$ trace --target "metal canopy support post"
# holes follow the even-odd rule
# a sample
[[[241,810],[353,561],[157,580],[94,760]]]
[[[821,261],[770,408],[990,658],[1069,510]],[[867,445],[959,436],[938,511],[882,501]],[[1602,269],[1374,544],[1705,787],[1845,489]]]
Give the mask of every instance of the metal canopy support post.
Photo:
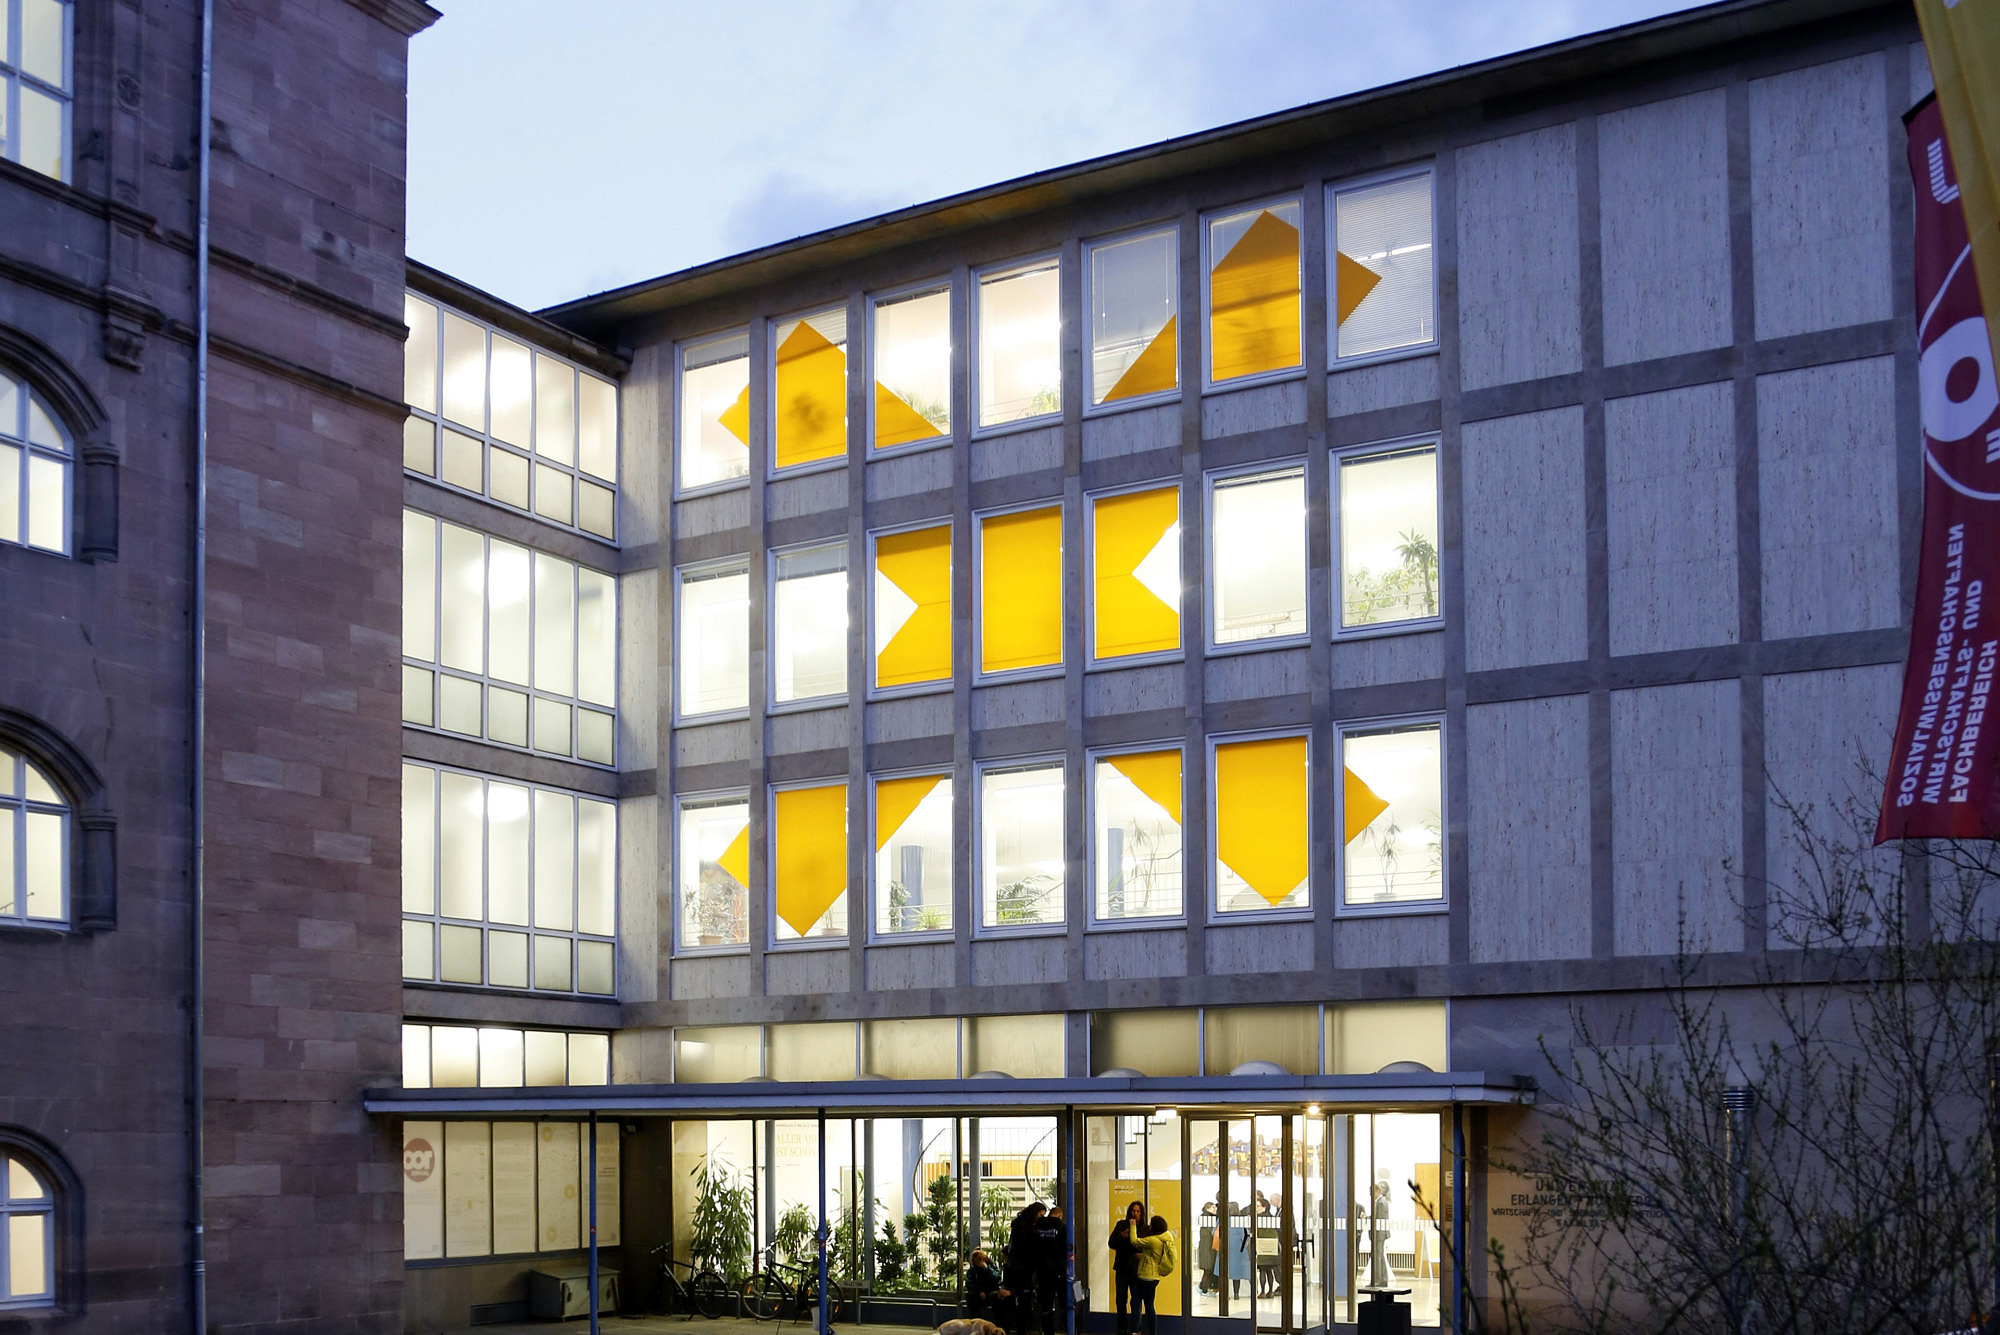
[[[822,1108],[817,1114],[818,1164],[818,1197],[819,1209],[817,1258],[818,1280],[817,1329],[821,1335],[828,1335],[828,1232],[826,1215],[827,1185],[826,1160],[826,1125],[825,1112]]]
[[[1076,1113],[1074,1108],[1066,1108],[1064,1116],[1063,1156],[1064,1211],[1067,1241],[1067,1257],[1065,1271],[1065,1291],[1063,1295],[1067,1335],[1076,1335],[1077,1319],[1075,1295],[1076,1182],[1077,1170],[1075,1142]]]
[[[1466,1254],[1466,1206],[1467,1178],[1463,1104],[1454,1103],[1452,1110],[1453,1158],[1451,1211],[1453,1243],[1452,1257],[1454,1298],[1453,1303],[1453,1331],[1462,1334],[1466,1329],[1466,1306],[1470,1269]]]
[[[600,1328],[598,1226],[598,1127],[596,1111],[592,1110],[589,1123],[588,1184],[588,1282],[589,1328],[592,1335],[599,1335]]]

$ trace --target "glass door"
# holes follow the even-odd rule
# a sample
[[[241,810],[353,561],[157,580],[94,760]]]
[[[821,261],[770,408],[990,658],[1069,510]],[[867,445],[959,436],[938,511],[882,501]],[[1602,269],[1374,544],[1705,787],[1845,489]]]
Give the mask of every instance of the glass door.
[[[1400,1290],[1398,1300],[1410,1304],[1413,1327],[1439,1327],[1444,1295],[1440,1220],[1449,1218],[1449,1202],[1445,1203],[1441,1119],[1437,1113],[1342,1114],[1333,1118],[1331,1158],[1331,1260],[1328,1285],[1336,1319],[1355,1322],[1358,1306],[1375,1289]]]

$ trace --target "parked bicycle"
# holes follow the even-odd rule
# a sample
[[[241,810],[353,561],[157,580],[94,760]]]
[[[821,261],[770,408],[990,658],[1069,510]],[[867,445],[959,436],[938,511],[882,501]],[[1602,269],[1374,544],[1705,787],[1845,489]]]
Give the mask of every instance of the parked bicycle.
[[[789,1308],[790,1320],[795,1323],[816,1318],[819,1300],[819,1277],[816,1265],[797,1265],[778,1259],[770,1247],[756,1254],[761,1264],[745,1284],[742,1296],[745,1312],[758,1321],[776,1319]],[[829,1283],[829,1322],[847,1315],[847,1299],[840,1284]]]
[[[660,1298],[665,1314],[682,1313],[688,1321],[698,1316],[711,1320],[721,1316],[732,1307],[730,1287],[716,1270],[676,1260],[669,1245],[663,1244],[652,1249],[657,1268]]]

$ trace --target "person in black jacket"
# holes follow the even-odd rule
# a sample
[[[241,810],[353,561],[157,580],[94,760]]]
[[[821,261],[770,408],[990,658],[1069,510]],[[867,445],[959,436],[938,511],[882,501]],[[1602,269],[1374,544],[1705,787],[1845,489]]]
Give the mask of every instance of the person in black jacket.
[[[1060,1205],[1054,1205],[1042,1216],[1037,1227],[1037,1245],[1036,1294],[1042,1335],[1054,1335],[1058,1327],[1064,1324],[1059,1318],[1067,1295],[1065,1291],[1070,1244],[1068,1226]]]
[[[1128,1207],[1126,1214],[1112,1230],[1107,1245],[1112,1252],[1117,1335],[1130,1335],[1135,1326],[1137,1246],[1136,1241],[1145,1218],[1145,1208],[1142,1202],[1132,1201]]]
[[[1036,1282],[1039,1268],[1039,1226],[1045,1207],[1039,1202],[1032,1202],[1017,1214],[1010,1228],[1003,1282],[1012,1295],[1012,1305],[1020,1326],[1007,1328],[1016,1335],[1032,1324],[1037,1310]]]

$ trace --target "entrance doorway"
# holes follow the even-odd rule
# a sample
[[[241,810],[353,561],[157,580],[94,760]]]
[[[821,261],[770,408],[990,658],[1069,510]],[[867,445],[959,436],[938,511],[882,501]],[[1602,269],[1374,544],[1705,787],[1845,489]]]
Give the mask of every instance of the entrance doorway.
[[[1445,1289],[1440,1221],[1450,1219],[1439,1113],[1342,1113],[1331,1118],[1331,1222],[1329,1284],[1333,1320],[1356,1322],[1356,1309],[1372,1288],[1406,1289],[1414,1326],[1439,1326]]]

